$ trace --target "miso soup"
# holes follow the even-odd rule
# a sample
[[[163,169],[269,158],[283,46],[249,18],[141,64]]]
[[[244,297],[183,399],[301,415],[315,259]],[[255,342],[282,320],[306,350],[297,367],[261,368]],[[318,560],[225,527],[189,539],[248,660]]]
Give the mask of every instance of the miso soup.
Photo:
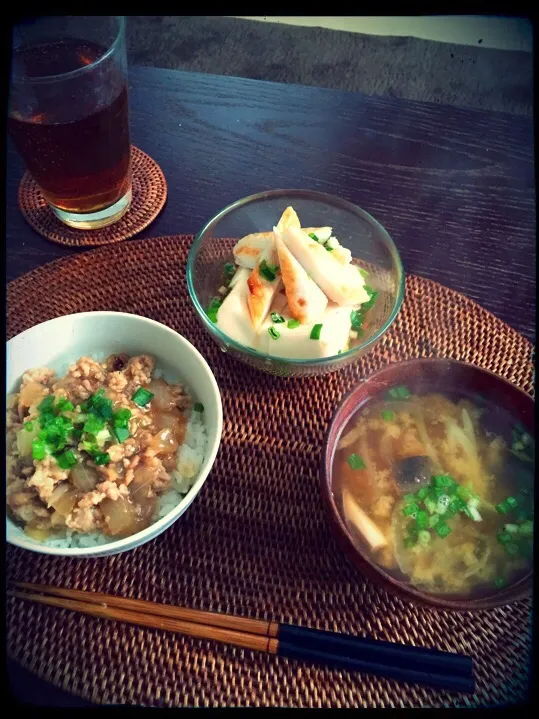
[[[375,562],[396,578],[432,594],[463,598],[486,596],[515,582],[532,568],[534,505],[533,495],[535,444],[530,434],[504,410],[482,398],[435,393],[413,395],[406,386],[394,388],[359,409],[342,432],[334,459],[333,488],[338,507],[355,542],[365,550]]]

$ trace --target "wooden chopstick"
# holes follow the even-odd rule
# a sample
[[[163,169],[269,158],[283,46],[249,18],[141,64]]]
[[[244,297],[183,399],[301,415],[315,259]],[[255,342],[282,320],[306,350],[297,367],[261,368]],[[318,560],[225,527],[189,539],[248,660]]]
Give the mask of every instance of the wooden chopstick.
[[[154,615],[117,607],[104,605],[100,603],[86,602],[59,597],[8,590],[6,595],[82,613],[105,619],[113,620],[189,635],[196,638],[211,639],[247,648],[276,654],[278,641],[261,635],[243,632],[171,618],[161,615]]]
[[[76,599],[86,602],[135,611],[163,617],[218,627],[241,632],[269,637],[277,637],[279,627],[278,623],[200,610],[161,604],[145,600],[132,599],[101,593],[36,584],[20,582],[13,583],[17,588],[69,599]]]
[[[17,587],[31,592],[9,590],[6,594],[22,599],[79,612],[102,618],[185,634],[197,638],[210,639],[251,649],[316,663],[374,674],[405,681],[422,683],[441,688],[467,692],[475,690],[471,659],[460,655],[340,634],[301,627],[159,604],[142,600],[126,599],[111,595],[26,583],[16,583]]]

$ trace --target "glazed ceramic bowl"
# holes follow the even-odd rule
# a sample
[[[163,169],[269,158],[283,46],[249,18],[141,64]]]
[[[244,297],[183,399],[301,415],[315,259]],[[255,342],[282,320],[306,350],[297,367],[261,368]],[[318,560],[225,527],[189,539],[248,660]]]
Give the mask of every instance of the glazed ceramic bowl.
[[[317,375],[341,369],[371,350],[393,323],[402,304],[404,293],[404,274],[399,254],[393,241],[385,229],[369,214],[350,202],[328,194],[306,190],[273,190],[244,198],[225,208],[207,222],[197,235],[190,250],[187,265],[187,281],[190,297],[201,322],[211,337],[220,345],[221,349],[237,359],[265,372],[283,377]],[[379,294],[376,304],[371,311],[369,327],[359,344],[341,354],[316,360],[282,359],[259,352],[240,344],[226,335],[208,317],[206,311],[221,284],[224,264],[233,261],[232,248],[237,240],[251,233],[271,230],[289,204],[293,206],[302,222],[311,227],[330,226],[342,245],[350,249],[354,260],[360,259],[369,270],[369,283]]]
[[[7,344],[7,394],[17,390],[24,372],[31,368],[44,367],[52,368],[60,375],[81,356],[89,356],[100,361],[114,353],[138,354],[142,353],[152,355],[156,361],[156,369],[161,370],[165,379],[184,383],[194,400],[203,404],[207,435],[207,443],[203,464],[193,485],[175,508],[145,529],[131,536],[105,544],[83,548],[61,548],[48,546],[31,538],[16,524],[6,517],[6,537],[8,542],[22,548],[46,554],[73,557],[110,555],[132,549],[154,539],[179,519],[197,497],[210,471],[218,451],[222,429],[222,410],[220,394],[215,378],[203,357],[184,337],[158,322],[136,315],[114,312],[89,312],[60,317],[35,326],[12,338]]]
[[[372,399],[399,385],[405,385],[412,393],[423,394],[432,390],[458,394],[479,394],[506,410],[534,437],[534,403],[530,396],[507,381],[492,373],[472,365],[451,360],[437,359],[419,359],[389,365],[373,374],[358,385],[344,397],[336,411],[326,437],[321,472],[321,485],[324,502],[336,537],[344,553],[360,572],[392,593],[412,601],[445,609],[470,610],[492,608],[516,601],[530,595],[532,586],[532,576],[531,572],[512,585],[500,590],[493,589],[491,594],[472,599],[453,598],[427,593],[411,585],[405,578],[399,579],[389,573],[375,562],[366,545],[353,535],[343,517],[338,493],[334,493],[334,481],[333,470],[334,458],[340,437],[349,420],[357,411],[366,407]]]

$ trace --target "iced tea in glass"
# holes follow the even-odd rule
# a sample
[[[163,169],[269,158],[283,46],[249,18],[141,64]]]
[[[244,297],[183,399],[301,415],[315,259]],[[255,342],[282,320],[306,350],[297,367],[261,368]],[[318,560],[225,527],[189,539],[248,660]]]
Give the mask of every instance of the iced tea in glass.
[[[80,229],[94,229],[114,223],[128,210],[131,200],[130,152],[125,34],[125,18],[116,16],[51,16],[29,19],[14,27],[8,121],[9,133],[28,169],[55,214],[66,224]]]

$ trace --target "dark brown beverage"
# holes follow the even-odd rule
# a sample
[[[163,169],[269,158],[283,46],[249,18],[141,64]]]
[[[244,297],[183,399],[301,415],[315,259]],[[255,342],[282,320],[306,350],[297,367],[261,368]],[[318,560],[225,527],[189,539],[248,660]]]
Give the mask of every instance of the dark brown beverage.
[[[23,68],[26,77],[37,78],[30,101],[27,92],[18,92],[16,80],[12,84],[8,124],[10,135],[33,177],[39,185],[48,201],[62,210],[75,213],[93,213],[111,206],[127,193],[130,187],[129,163],[130,159],[127,84],[125,75],[113,65],[115,58],[106,56],[106,49],[91,42],[67,39],[19,49],[15,52],[13,68]],[[64,82],[63,92],[59,93],[57,85],[54,90],[46,78],[72,72]],[[79,70],[97,61],[97,65],[86,73]]]

